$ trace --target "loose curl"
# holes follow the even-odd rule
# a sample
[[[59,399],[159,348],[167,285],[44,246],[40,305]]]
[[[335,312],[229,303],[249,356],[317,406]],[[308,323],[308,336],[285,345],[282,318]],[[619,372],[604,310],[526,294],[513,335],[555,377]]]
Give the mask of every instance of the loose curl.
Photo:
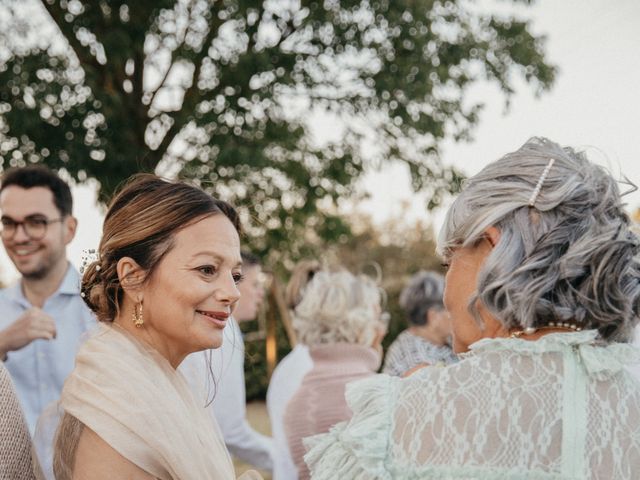
[[[353,344],[371,345],[381,325],[379,308],[381,300],[381,293],[374,281],[365,276],[356,276],[346,271],[342,270],[337,272],[317,271],[302,290],[300,299],[293,311],[293,326],[296,330],[302,343],[310,346],[342,342]]]
[[[136,261],[145,271],[144,281],[152,274],[155,268],[172,247],[175,233],[185,227],[211,215],[224,214],[240,233],[239,217],[232,206],[211,196],[198,188],[181,182],[171,182],[149,174],[140,174],[132,177],[115,196],[110,205],[104,221],[102,238],[98,250],[98,259],[85,267],[80,290],[85,302],[96,315],[99,321],[110,322],[117,316],[123,297],[123,290],[117,272],[117,262],[124,257],[129,257]]]
[[[478,277],[476,294],[468,307],[479,318],[476,306],[478,298],[507,329],[537,328],[553,322],[573,322],[585,329],[597,329],[605,341],[629,341],[640,313],[640,240],[631,229],[630,220],[624,211],[617,183],[605,169],[590,162],[584,154],[558,145],[544,138],[533,138],[518,150],[487,166],[469,181],[448,212],[438,243],[438,251],[447,258],[456,248],[476,245],[484,236],[487,228],[494,226],[500,230],[500,238],[485,262]],[[555,161],[542,185],[533,207],[527,205],[541,174],[552,157]]]

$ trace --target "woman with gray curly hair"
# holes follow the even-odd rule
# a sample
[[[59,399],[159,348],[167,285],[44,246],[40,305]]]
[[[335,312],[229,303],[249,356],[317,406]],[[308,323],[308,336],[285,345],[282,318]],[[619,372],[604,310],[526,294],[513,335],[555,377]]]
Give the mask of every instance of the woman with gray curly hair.
[[[413,275],[409,282],[400,295],[399,303],[406,313],[409,327],[398,335],[387,351],[384,364],[383,373],[396,376],[405,375],[422,366],[435,365],[447,365],[455,362],[457,358],[449,345],[451,333],[451,324],[449,316],[444,307],[443,300],[444,277],[436,272],[420,271]]]
[[[439,238],[439,250],[449,264],[443,300],[453,322],[454,351],[465,354],[459,363],[440,369],[426,368],[406,379],[380,375],[350,386],[346,395],[354,416],[349,422],[338,425],[328,434],[317,438],[306,458],[315,479],[468,478],[497,479],[635,479],[640,468],[640,385],[623,367],[640,359],[637,351],[627,344],[640,314],[640,243],[623,208],[617,183],[604,169],[588,161],[584,155],[541,138],[533,138],[520,149],[491,164],[470,180],[449,211]]]
[[[299,388],[287,405],[284,416],[284,427],[293,461],[297,468],[298,479],[309,479],[309,473],[303,460],[304,450],[303,438],[328,431],[331,426],[350,417],[350,412],[344,400],[345,385],[349,382],[373,375],[379,369],[381,358],[380,344],[387,329],[381,319],[381,291],[374,281],[362,275],[357,276],[343,270],[335,272],[321,270],[316,272],[301,291],[299,301],[293,310],[293,326],[297,331],[300,342],[308,346],[313,366],[303,379]]]

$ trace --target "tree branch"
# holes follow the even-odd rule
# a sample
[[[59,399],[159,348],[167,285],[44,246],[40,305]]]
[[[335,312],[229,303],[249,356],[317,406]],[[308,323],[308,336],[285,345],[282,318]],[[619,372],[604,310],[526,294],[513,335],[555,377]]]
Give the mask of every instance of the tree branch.
[[[211,44],[217,35],[219,29],[223,22],[216,13],[212,13],[212,18],[207,36],[203,42],[201,50],[197,54],[194,59],[194,70],[191,85],[186,89],[183,100],[181,109],[172,114],[165,112],[173,122],[157,149],[151,152],[145,159],[145,168],[154,169],[162,158],[175,137],[188,122],[199,97],[198,81],[203,61],[208,55],[208,51]]]
[[[151,92],[151,97],[147,106],[147,112],[150,110],[157,95],[159,91],[163,88],[168,77],[173,67],[175,60],[174,56],[176,51],[174,49],[171,54],[171,58],[170,63],[156,89]]]
[[[152,106],[157,94],[165,85],[167,79],[172,69],[175,62],[176,56],[176,52],[183,46],[191,25],[191,17],[192,9],[193,8],[189,7],[188,12],[188,22],[181,39],[176,48],[171,51],[171,57],[169,65],[156,89],[151,92],[151,97],[148,105],[147,106],[147,115]]]
[[[146,158],[146,167],[152,169],[157,165],[164,155],[175,137],[189,121],[198,101],[201,97],[197,85],[203,61],[207,56],[209,47],[217,35],[218,30],[223,22],[216,14],[212,14],[212,19],[208,34],[203,43],[202,48],[194,60],[195,66],[190,87],[186,90],[180,110],[173,113],[164,112],[173,122],[157,149],[151,152]],[[280,47],[283,42],[295,32],[295,27],[292,18],[286,22],[286,27],[282,33],[279,41],[270,49],[276,49]]]
[[[139,47],[134,54],[134,72],[132,81],[133,85],[133,100],[132,107],[137,119],[137,135],[139,139],[139,144],[141,148],[145,146],[145,135],[146,127],[148,122],[146,106],[142,103],[143,89],[144,52]]]
[[[259,2],[260,6],[259,5],[258,19],[252,27],[248,28],[249,39],[247,51],[250,55],[252,51],[256,44],[257,38],[257,33],[265,13],[264,2]]]
[[[64,36],[80,62],[84,67],[88,66],[92,67],[98,72],[100,77],[105,78],[108,74],[106,67],[98,62],[97,58],[92,54],[87,47],[83,45],[77,38],[72,24],[64,19],[65,12],[55,3],[51,4],[45,0],[41,0],[41,4],[45,8]]]

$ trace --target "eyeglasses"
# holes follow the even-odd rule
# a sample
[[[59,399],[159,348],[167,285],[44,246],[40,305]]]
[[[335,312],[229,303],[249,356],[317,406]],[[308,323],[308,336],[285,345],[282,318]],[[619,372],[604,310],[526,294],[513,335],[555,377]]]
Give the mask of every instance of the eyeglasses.
[[[12,239],[15,235],[19,226],[22,226],[24,231],[27,236],[34,240],[41,240],[46,234],[48,225],[52,223],[58,222],[63,220],[63,217],[55,219],[48,219],[44,217],[28,217],[22,221],[16,221],[8,217],[2,217],[1,220],[2,229],[0,232],[1,237],[6,240]]]

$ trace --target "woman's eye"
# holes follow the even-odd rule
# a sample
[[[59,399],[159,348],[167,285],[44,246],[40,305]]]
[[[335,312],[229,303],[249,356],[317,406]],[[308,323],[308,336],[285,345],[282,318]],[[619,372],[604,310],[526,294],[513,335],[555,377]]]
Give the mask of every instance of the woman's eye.
[[[205,275],[211,275],[215,274],[216,270],[215,267],[208,265],[206,266],[204,266],[198,267],[198,270]]]
[[[243,274],[239,273],[235,273],[237,274],[233,274],[233,278],[236,285],[240,283],[245,278]]]

